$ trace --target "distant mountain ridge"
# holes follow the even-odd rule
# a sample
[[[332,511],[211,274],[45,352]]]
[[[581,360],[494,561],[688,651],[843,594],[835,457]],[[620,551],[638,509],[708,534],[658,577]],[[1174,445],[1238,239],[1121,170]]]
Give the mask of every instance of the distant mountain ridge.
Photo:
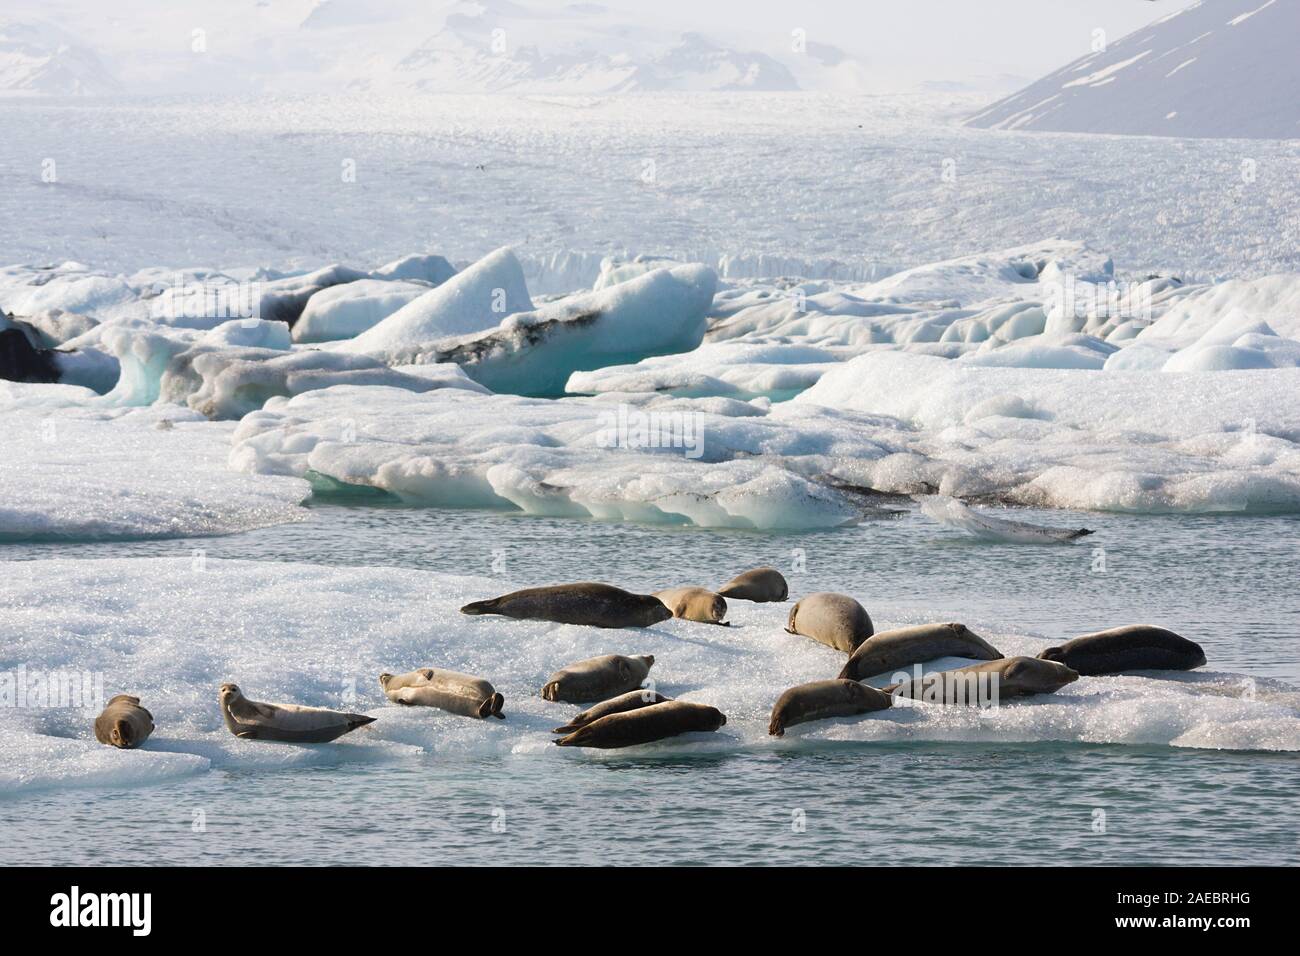
[[[1223,138],[1300,139],[1300,0],[1204,0],[1109,44],[1105,50],[1085,56],[970,118],[966,124],[976,128]]]

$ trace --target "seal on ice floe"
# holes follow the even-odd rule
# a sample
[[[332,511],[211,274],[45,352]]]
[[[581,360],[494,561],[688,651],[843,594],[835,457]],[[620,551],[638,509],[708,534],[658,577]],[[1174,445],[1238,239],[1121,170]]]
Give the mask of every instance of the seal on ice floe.
[[[925,675],[919,679],[911,678],[885,688],[886,693],[935,703],[981,705],[996,703],[1004,699],[1050,693],[1077,680],[1080,674],[1065,665],[1037,658],[1018,656]]]
[[[138,697],[120,693],[109,700],[104,710],[94,721],[95,738],[101,743],[122,749],[132,749],[140,746],[155,728],[151,713],[141,706]]]
[[[555,741],[560,746],[603,748],[618,748],[647,743],[690,732],[709,732],[717,730],[726,723],[726,715],[712,706],[673,700],[638,709],[604,716]]]
[[[1003,655],[985,640],[961,623],[939,623],[906,627],[877,633],[859,645],[838,675],[840,679],[864,680],[880,674],[890,673],[915,664],[948,656],[987,660],[1000,660]]]
[[[788,594],[788,584],[779,571],[769,567],[762,567],[742,573],[718,589],[717,593],[726,598],[732,598],[754,602],[774,602],[787,600]]]
[[[727,613],[727,605],[725,599],[715,592],[699,587],[680,587],[654,592],[654,596],[663,602],[676,618],[698,622],[725,625],[724,619]]]
[[[488,680],[444,669],[424,668],[399,675],[379,674],[379,682],[389,700],[402,705],[434,707],[454,714],[478,718],[494,717],[505,719],[501,711],[505,699]]]
[[[363,715],[289,704],[277,705],[248,700],[235,683],[222,684],[219,693],[220,706],[226,726],[235,736],[246,739],[306,743],[328,742],[369,723],[374,722],[375,718]]]
[[[873,625],[867,612],[858,601],[846,595],[830,592],[817,592],[803,598],[792,607],[785,630],[789,633],[806,636],[835,649],[851,654],[873,634]]]
[[[520,590],[492,599],[470,603],[460,608],[462,614],[473,615],[496,614],[518,619],[543,620],[569,624],[587,625],[607,628],[646,627],[671,618],[673,613],[657,598],[651,595],[635,594],[610,585],[590,582],[583,582]]]
[[[647,677],[655,659],[652,655],[628,656],[610,654],[575,662],[550,675],[540,694],[547,701],[583,703],[604,701],[638,688]]]
[[[769,725],[769,735],[783,736],[786,727],[801,723],[837,717],[853,716],[889,708],[892,704],[892,697],[882,691],[856,681],[839,679],[809,682],[790,688],[779,697],[773,709]]]
[[[0,329],[0,379],[23,383],[57,383],[60,379],[60,371],[52,350],[35,347],[25,333],[19,328]]]
[[[569,734],[603,717],[616,713],[621,713],[664,702],[671,699],[649,689],[638,689],[605,701],[579,713],[565,725],[554,729],[552,733]]]
[[[1189,670],[1206,664],[1205,652],[1198,644],[1166,629],[1150,625],[1130,625],[1084,635],[1040,652],[1039,658],[1064,664],[1082,675],[1104,675],[1139,670]]]

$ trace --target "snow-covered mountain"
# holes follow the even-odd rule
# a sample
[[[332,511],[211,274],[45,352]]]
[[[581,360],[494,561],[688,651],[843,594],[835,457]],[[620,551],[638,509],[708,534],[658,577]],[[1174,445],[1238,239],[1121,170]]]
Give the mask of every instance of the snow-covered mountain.
[[[120,86],[93,51],[81,45],[70,34],[48,23],[10,21],[0,23],[0,93],[60,95],[103,94],[117,92]]]
[[[984,128],[1199,137],[1300,138],[1300,56],[1296,48],[1300,35],[1300,0],[1205,0],[1132,33],[1042,79],[971,118],[967,125]]]

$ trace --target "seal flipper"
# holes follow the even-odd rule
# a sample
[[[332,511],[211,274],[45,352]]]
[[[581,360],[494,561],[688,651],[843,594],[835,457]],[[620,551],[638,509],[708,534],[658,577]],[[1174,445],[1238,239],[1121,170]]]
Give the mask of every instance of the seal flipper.
[[[486,718],[493,715],[499,719],[504,719],[504,715],[500,712],[504,703],[504,697],[499,693],[495,693],[484,700],[479,709],[478,714],[478,718]]]
[[[373,722],[378,718],[368,716],[355,714],[348,714],[348,726],[350,731]]]
[[[1040,659],[1060,663],[1064,663],[1064,652],[1062,647],[1058,646],[1053,646],[1042,651],[1036,656]]]
[[[482,601],[472,602],[460,608],[460,613],[468,615],[482,615],[495,613],[495,609],[499,602],[500,598],[496,598]]]

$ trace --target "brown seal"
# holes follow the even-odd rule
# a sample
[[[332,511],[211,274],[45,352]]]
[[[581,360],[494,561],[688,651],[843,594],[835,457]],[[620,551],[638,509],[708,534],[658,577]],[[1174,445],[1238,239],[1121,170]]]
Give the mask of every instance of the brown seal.
[[[123,749],[134,749],[144,742],[155,728],[151,713],[141,706],[138,697],[123,694],[119,694],[109,700],[104,710],[94,721],[94,732],[97,740],[101,743]]]
[[[487,600],[469,603],[461,608],[461,613],[472,615],[496,614],[518,619],[543,620],[569,624],[587,625],[608,628],[647,627],[672,617],[672,612],[656,597],[634,593],[602,583],[581,582],[577,583],[525,589]]]
[[[846,595],[830,592],[817,592],[803,598],[791,608],[786,629],[787,633],[806,636],[835,649],[851,654],[873,634],[873,625],[867,612],[858,601]]]
[[[628,692],[639,687],[646,679],[655,659],[652,655],[636,656],[604,655],[573,663],[552,674],[542,689],[541,695],[545,700],[575,703],[599,702]]]
[[[647,743],[690,732],[703,731],[708,732],[715,731],[727,722],[725,715],[715,707],[674,700],[628,711],[604,716],[555,741],[560,746],[603,748],[618,748]]]
[[[423,668],[400,675],[380,674],[379,681],[388,699],[399,704],[415,706],[429,706],[459,715],[481,718],[492,716],[505,719],[501,711],[505,699],[487,680],[453,671],[433,668]]]
[[[289,704],[277,705],[248,700],[237,685],[228,683],[221,685],[219,693],[220,706],[226,726],[235,736],[246,739],[306,743],[329,742],[376,719],[368,716]]]
[[[809,682],[790,688],[779,697],[773,709],[769,726],[769,735],[783,737],[786,727],[801,723],[837,717],[853,716],[889,708],[893,699],[883,691],[855,681],[838,679]]]

